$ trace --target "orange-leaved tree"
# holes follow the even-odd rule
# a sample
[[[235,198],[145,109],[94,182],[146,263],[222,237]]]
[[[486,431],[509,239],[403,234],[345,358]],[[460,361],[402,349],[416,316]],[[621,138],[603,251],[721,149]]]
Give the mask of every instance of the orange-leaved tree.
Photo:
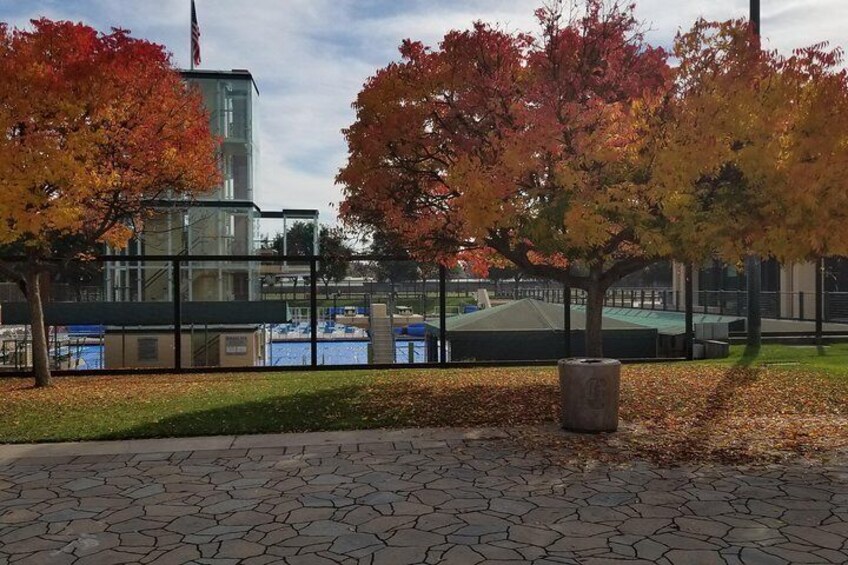
[[[798,49],[786,57],[773,50],[763,50],[744,19],[718,23],[698,20],[689,32],[677,36],[674,53],[680,64],[676,70],[675,114],[666,126],[663,143],[666,147],[654,164],[654,185],[667,215],[679,220],[671,223],[667,233],[679,258],[697,260],[711,253],[729,262],[739,262],[748,254],[768,255],[787,262],[812,259],[829,254],[848,254],[848,162],[848,76],[841,66],[842,52],[823,43]]]
[[[436,50],[408,40],[401,46],[402,61],[388,65],[369,80],[355,102],[357,120],[346,132],[350,158],[337,177],[346,195],[340,211],[346,222],[372,231],[388,231],[402,238],[414,254],[448,262],[463,254],[483,262],[507,260],[530,276],[556,280],[587,291],[586,353],[593,356],[602,355],[602,315],[605,290],[625,276],[665,259],[699,260],[718,251],[727,259],[751,251],[772,255],[789,227],[773,228],[774,208],[789,209],[804,190],[791,184],[805,177],[797,170],[808,156],[795,155],[796,167],[781,167],[771,159],[790,138],[808,146],[829,143],[835,153],[842,138],[833,127],[796,111],[789,86],[777,92],[757,88],[757,78],[767,71],[776,83],[805,83],[810,98],[823,102],[845,85],[836,73],[817,74],[801,57],[792,63],[772,53],[761,53],[747,22],[697,23],[691,33],[679,35],[675,47],[679,67],[670,66],[668,53],[645,42],[632,8],[598,0],[586,0],[583,13],[566,18],[560,2],[537,12],[542,28],[541,37],[509,33],[478,22],[471,31],[448,33]],[[830,166],[844,157],[836,156],[805,174],[834,176]],[[818,47],[804,52],[824,69],[826,54]],[[791,126],[771,120],[770,108],[791,116]],[[799,217],[793,227],[816,223],[821,214]],[[803,239],[796,250],[811,249]],[[768,184],[779,175],[781,184]]]
[[[650,192],[650,171],[657,144],[657,126],[669,104],[674,77],[665,52],[646,43],[630,8],[589,0],[584,15],[566,19],[558,6],[537,11],[542,28],[541,37],[511,33],[477,22],[472,30],[449,32],[436,50],[408,40],[401,47],[403,62],[390,64],[369,80],[355,102],[357,120],[346,132],[350,158],[338,177],[346,196],[340,211],[345,221],[373,230],[387,230],[400,236],[414,254],[445,261],[473,250],[482,261],[494,256],[508,260],[528,275],[565,282],[587,292],[587,354],[601,355],[601,316],[605,291],[616,281],[670,253],[662,233],[667,220]]]
[[[106,245],[122,248],[151,213],[151,201],[164,197],[188,197],[218,185],[217,141],[212,135],[200,94],[185,84],[162,46],[130,36],[128,31],[117,29],[103,34],[83,24],[34,19],[31,29],[12,29],[0,23],[0,188],[0,244],[4,253],[22,256],[23,261],[1,263],[5,275],[16,281],[29,302],[33,337],[32,354],[36,386],[47,386],[51,381],[41,295],[45,275],[56,267],[56,259],[85,257]]]

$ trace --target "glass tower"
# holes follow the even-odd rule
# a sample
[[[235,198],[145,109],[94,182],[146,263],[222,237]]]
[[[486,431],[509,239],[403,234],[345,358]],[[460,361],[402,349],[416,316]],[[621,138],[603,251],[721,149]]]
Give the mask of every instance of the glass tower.
[[[244,70],[222,71],[191,70],[182,72],[184,79],[199,89],[209,112],[212,133],[221,140],[219,160],[222,179],[221,185],[193,200],[174,199],[157,202],[155,215],[146,222],[142,231],[120,255],[254,255],[259,210],[254,201],[258,156],[256,111],[258,92],[251,74]],[[182,263],[181,287],[184,300],[205,301],[253,300],[258,293],[257,265],[242,261],[210,261]],[[128,261],[108,264],[106,274],[107,301],[172,301],[173,273],[169,262],[163,261]]]

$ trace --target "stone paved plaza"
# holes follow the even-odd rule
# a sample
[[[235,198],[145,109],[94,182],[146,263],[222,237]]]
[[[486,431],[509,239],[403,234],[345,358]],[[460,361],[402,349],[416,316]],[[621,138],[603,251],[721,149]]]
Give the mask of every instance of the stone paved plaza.
[[[714,467],[659,469],[642,464],[626,469],[595,468],[589,471],[554,466],[495,434],[432,430],[426,432],[300,434],[296,442],[281,436],[260,441],[225,441],[226,449],[210,449],[217,444],[180,440],[140,443],[145,449],[135,450],[129,441],[98,454],[79,455],[93,450],[0,447],[0,563],[58,564],[169,563],[319,564],[350,563],[374,565],[512,563],[747,563],[848,563],[848,466],[739,469]]]

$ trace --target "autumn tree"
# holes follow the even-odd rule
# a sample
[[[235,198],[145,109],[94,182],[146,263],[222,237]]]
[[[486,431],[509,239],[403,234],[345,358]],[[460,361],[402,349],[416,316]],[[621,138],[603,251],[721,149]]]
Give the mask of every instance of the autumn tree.
[[[340,211],[348,222],[369,229],[396,233],[415,254],[448,262],[459,253],[473,251],[483,261],[497,254],[530,276],[561,281],[587,292],[587,353],[601,355],[601,314],[605,290],[617,280],[648,265],[667,253],[661,234],[667,219],[650,196],[648,183],[653,135],[652,123],[664,110],[674,77],[665,52],[646,43],[630,9],[589,0],[585,15],[566,19],[558,6],[537,11],[543,34],[538,38],[477,23],[472,30],[449,32],[436,50],[407,40],[401,46],[402,62],[389,65],[369,80],[355,102],[357,120],[346,132],[350,155],[338,178],[346,195]]]
[[[788,57],[762,48],[746,21],[709,22],[701,20],[675,41],[677,102],[662,141],[665,147],[655,162],[653,183],[667,215],[674,219],[666,233],[679,258],[694,260],[710,255],[737,264],[748,254],[771,256],[783,262],[807,260],[830,254],[840,255],[848,252],[848,180],[843,172],[848,166],[848,75],[842,67],[842,49],[829,49],[825,43],[795,50]]]
[[[61,266],[60,259],[80,259],[101,250],[104,244],[121,249],[152,213],[151,202],[161,198],[187,198],[218,185],[217,142],[210,133],[209,118],[198,92],[186,86],[163,47],[131,36],[128,31],[117,29],[102,34],[83,24],[34,19],[31,29],[13,29],[0,23],[0,147],[0,246],[21,256],[21,261],[1,263],[4,274],[17,282],[30,304],[33,341],[32,352],[36,386],[47,386],[51,381],[40,288],[47,274]]]
[[[845,163],[844,74],[833,71],[834,56],[816,45],[788,59],[760,50],[747,22],[697,23],[691,32],[678,36],[674,50],[680,66],[671,68],[668,53],[645,42],[632,8],[598,0],[587,0],[582,12],[565,17],[562,3],[537,11],[542,33],[537,37],[476,23],[472,30],[449,32],[436,49],[408,40],[401,45],[402,60],[376,72],[354,102],[356,122],[345,131],[350,158],[337,177],[346,195],[340,211],[347,222],[370,230],[392,232],[415,254],[448,262],[460,255],[484,265],[506,259],[529,276],[563,282],[587,292],[586,353],[602,355],[602,312],[605,292],[617,281],[663,259],[697,261],[716,253],[727,259],[754,252],[786,258],[836,249],[845,240],[845,221],[839,225],[846,193],[839,177]]]

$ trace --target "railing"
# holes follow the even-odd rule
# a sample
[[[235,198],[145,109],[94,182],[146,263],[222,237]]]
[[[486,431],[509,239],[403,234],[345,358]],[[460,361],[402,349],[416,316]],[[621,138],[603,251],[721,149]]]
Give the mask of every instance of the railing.
[[[183,336],[206,326],[252,326],[246,330],[271,336],[261,344],[271,347],[276,332],[279,342],[296,342],[306,368],[324,367],[319,361],[329,357],[326,332],[318,332],[318,321],[332,319],[335,307],[385,302],[392,316],[398,305],[419,310],[428,325],[420,341],[426,341],[428,365],[439,366],[449,365],[446,321],[451,313],[470,310],[477,304],[475,293],[478,288],[486,288],[503,301],[529,297],[552,303],[586,304],[586,293],[576,288],[567,293],[559,283],[528,280],[506,282],[467,278],[451,279],[443,266],[438,269],[438,276],[423,280],[390,283],[364,279],[334,283],[328,291],[317,282],[317,268],[322,258],[317,256],[285,256],[193,255],[180,254],[165,256],[142,256],[120,255],[100,257],[95,261],[105,264],[135,263],[143,271],[146,263],[150,275],[161,282],[165,272],[182,273],[170,279],[170,302],[120,303],[103,301],[103,293],[90,293],[91,318],[71,321],[62,317],[75,310],[69,306],[82,302],[78,293],[69,296],[60,284],[50,285],[46,308],[52,331],[66,324],[91,324],[107,328],[91,340],[92,347],[110,338],[113,343],[132,332],[161,335],[159,364],[148,369],[161,371],[163,367],[177,371],[206,370],[213,356],[209,339],[203,344],[189,340],[192,350],[184,360],[193,367],[183,367]],[[189,281],[195,289],[199,280],[187,277],[189,264],[219,265],[234,262],[263,266],[296,263],[308,265],[308,277],[297,286],[297,295],[290,289],[283,289],[282,293],[260,293],[257,300],[235,300],[224,298],[208,302],[187,299],[185,294]],[[613,288],[606,296],[606,305],[611,307],[676,312],[684,312],[687,302],[683,292],[659,288]],[[808,293],[762,293],[764,315],[789,319],[811,319],[816,298]],[[739,291],[701,291],[692,296],[693,311],[740,316],[745,316],[746,293]],[[848,292],[823,294],[825,316],[834,321],[848,313]],[[6,349],[7,367],[17,371],[25,364],[27,344],[12,346],[14,339]],[[15,311],[25,311],[20,297],[10,294],[3,304],[3,320],[26,328],[27,322],[10,322]],[[290,322],[287,311],[296,322],[306,322],[301,335],[290,336],[272,325]],[[543,352],[552,357],[566,351],[561,329],[559,338]],[[359,255],[349,261],[363,263],[405,259]],[[449,346],[455,361],[462,358],[457,342],[453,340]],[[210,335],[224,351],[234,342]],[[517,363],[550,362],[539,358],[513,359]],[[60,335],[55,351],[58,360],[65,338]],[[112,367],[140,370],[122,361]],[[363,333],[359,333],[346,339],[363,342]],[[215,278],[215,272],[199,274],[192,272],[195,276]],[[473,363],[487,364],[486,357],[475,357]],[[209,321],[211,310],[224,313]],[[689,327],[686,334],[691,341],[695,333]],[[348,289],[334,294],[333,289]],[[343,306],[333,303],[343,299]],[[564,321],[561,328],[571,328]],[[269,365],[268,370],[281,370]]]
[[[684,293],[680,290],[648,288],[614,288],[608,290],[605,297],[605,306],[612,307],[679,312],[685,310]],[[815,320],[815,297],[813,292],[777,292],[765,291],[760,293],[762,316],[770,319],[809,321]],[[727,316],[743,317],[747,315],[747,292],[740,290],[701,290],[694,293],[694,312]],[[848,292],[829,291],[823,293],[823,322],[848,323]],[[562,303],[562,290],[541,287],[533,289],[517,289],[514,295],[517,298],[533,298],[548,302]],[[574,288],[571,293],[571,304],[585,305],[587,297],[584,291]]]
[[[89,302],[99,300],[104,300],[104,286],[88,284],[84,285],[76,285],[68,283],[51,283],[50,288],[51,295],[56,301],[71,302]],[[26,300],[24,296],[17,284],[13,282],[0,282],[0,302],[13,302]]]

